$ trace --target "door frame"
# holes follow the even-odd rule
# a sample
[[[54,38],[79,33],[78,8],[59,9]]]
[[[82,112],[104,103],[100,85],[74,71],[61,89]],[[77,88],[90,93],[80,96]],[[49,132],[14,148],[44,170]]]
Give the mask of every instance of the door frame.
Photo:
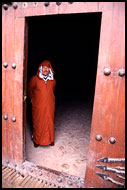
[[[101,149],[103,143],[108,153],[113,149],[119,148],[119,153],[115,157],[124,157],[123,151],[124,147],[124,140],[118,137],[119,139],[118,144],[114,145],[110,145],[108,139],[112,134],[112,130],[111,126],[113,125],[117,126],[115,129],[117,130],[119,124],[116,124],[114,119],[117,115],[118,119],[122,110],[123,121],[118,120],[122,127],[121,130],[121,135],[124,135],[124,116],[125,110],[121,108],[118,102],[116,104],[113,99],[115,94],[118,94],[117,98],[125,106],[124,95],[120,98],[119,92],[122,86],[124,87],[124,77],[119,77],[118,74],[119,70],[124,67],[124,63],[119,62],[124,59],[124,54],[123,52],[125,48],[123,30],[124,32],[125,2],[73,2],[73,4],[63,1],[61,5],[57,5],[56,2],[50,2],[50,6],[44,6],[44,2],[18,2],[18,7],[11,6],[6,10],[2,8],[2,46],[3,52],[6,47],[6,51],[9,55],[6,56],[2,53],[2,62],[4,63],[8,62],[8,67],[3,66],[2,69],[2,92],[6,94],[6,96],[2,96],[2,107],[6,108],[2,112],[3,116],[7,114],[8,116],[8,120],[3,117],[2,124],[6,128],[3,128],[3,143],[2,147],[3,155],[2,159],[4,164],[15,168],[23,174],[27,173],[41,179],[45,178],[50,181],[51,177],[48,173],[54,173],[53,179],[55,183],[61,186],[63,185],[69,186],[68,180],[74,181],[72,187],[77,187],[77,185],[82,185],[81,179],[72,179],[74,177],[66,174],[63,176],[60,172],[45,168],[26,161],[24,159],[24,150],[23,119],[23,98],[24,100],[23,91],[23,71],[27,58],[24,54],[25,50],[27,51],[28,46],[25,46],[27,38],[26,34],[27,32],[27,27],[25,24],[25,18],[29,16],[49,15],[56,14],[90,13],[95,12],[102,12],[102,17],[99,50],[96,79],[96,81],[93,110],[92,123],[88,156],[87,169],[85,177],[85,187],[113,187],[112,183],[103,180],[98,176],[96,174],[96,161],[103,156],[109,156]],[[118,105],[120,109],[118,113],[112,111],[112,119],[109,121],[114,123],[109,125],[108,121],[109,117],[105,118],[104,115],[108,109],[108,106],[112,100],[114,104],[114,109],[116,109]],[[110,85],[111,80],[107,80],[116,78],[117,78],[117,83],[112,80],[113,87],[117,86],[116,90],[106,103],[104,102],[105,98],[104,93],[106,89],[110,89]],[[15,143],[15,149],[10,148],[11,144],[5,144],[5,134],[8,127],[13,125],[13,127],[8,134],[9,142]],[[9,88],[6,78],[9,76],[9,72],[12,72],[10,80],[15,88],[9,92],[10,97],[8,97],[6,92]],[[99,142],[95,138],[97,134],[101,134],[105,135],[104,141]],[[104,75],[105,68],[109,68],[111,71],[111,75]],[[12,106],[7,107],[9,98],[13,100]],[[12,36],[7,40],[7,36],[10,29]],[[58,182],[57,178],[59,175],[62,179],[62,183]],[[10,19],[13,23],[12,27],[8,25],[10,21]],[[103,112],[98,111],[103,104]],[[16,63],[16,67],[12,67],[12,62]],[[120,51],[119,57],[114,55]],[[118,40],[122,37],[122,41],[120,44]],[[108,128],[106,130],[104,125],[108,124]],[[40,175],[40,170],[46,175]],[[107,112],[107,117],[111,114]],[[11,161],[8,163],[6,158]],[[8,154],[5,151],[10,150]],[[107,86],[103,89],[104,84]],[[120,26],[122,30],[118,30]],[[19,140],[13,138],[15,137],[19,139]],[[113,42],[115,38],[116,42]],[[124,94],[124,88],[122,91]],[[108,130],[108,133],[104,132]],[[113,154],[109,155],[113,157]],[[10,135],[14,134],[14,136]]]

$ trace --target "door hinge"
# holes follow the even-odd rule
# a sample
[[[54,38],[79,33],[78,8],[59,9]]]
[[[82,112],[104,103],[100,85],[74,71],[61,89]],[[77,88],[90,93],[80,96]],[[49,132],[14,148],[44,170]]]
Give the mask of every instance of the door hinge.
[[[108,167],[103,165],[98,165],[95,167],[97,167],[105,171],[108,171],[120,174],[125,174],[125,171],[121,170],[122,169],[119,170],[115,168]]]
[[[125,162],[125,158],[111,158],[103,157],[105,158],[101,158],[96,161],[98,162],[102,162],[106,163],[115,162]]]

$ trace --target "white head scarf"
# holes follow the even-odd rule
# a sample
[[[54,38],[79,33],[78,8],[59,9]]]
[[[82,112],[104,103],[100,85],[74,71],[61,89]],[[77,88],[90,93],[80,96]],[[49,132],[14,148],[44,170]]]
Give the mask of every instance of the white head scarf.
[[[51,69],[49,67],[49,72],[47,76],[46,74],[46,76],[42,74],[42,66],[40,66],[39,71],[40,71],[39,74],[39,78],[43,79],[46,83],[47,80],[53,80],[54,78],[53,77],[53,73]]]

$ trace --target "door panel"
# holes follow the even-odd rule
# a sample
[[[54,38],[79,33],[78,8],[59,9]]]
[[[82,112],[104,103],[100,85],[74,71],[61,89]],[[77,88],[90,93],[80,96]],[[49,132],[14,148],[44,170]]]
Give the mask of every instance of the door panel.
[[[2,92],[4,93],[3,98],[4,101],[1,103],[3,103],[2,107],[4,108],[4,114],[8,116],[8,119],[4,121],[3,122],[3,134],[4,136],[3,141],[4,147],[6,151],[4,159],[6,161],[13,162],[14,157],[13,140],[13,123],[11,119],[12,119],[13,115],[13,99],[14,77],[14,73],[11,67],[13,62],[14,50],[14,11],[11,10],[13,9],[9,9],[8,12],[3,14],[3,36],[2,40],[4,45],[3,46],[4,50],[2,58],[3,58],[3,64],[4,66],[5,61],[8,65],[7,67],[3,67],[3,76],[5,77],[2,86],[4,91]],[[5,87],[5,91],[4,89]]]
[[[109,167],[124,166],[124,163],[105,163],[97,162],[98,159],[103,157],[114,158],[125,158],[124,151],[124,144],[125,138],[124,132],[125,126],[125,86],[124,77],[120,77],[118,74],[120,68],[124,68],[123,62],[124,56],[125,46],[124,19],[125,12],[124,11],[124,3],[114,3],[114,7],[112,12],[109,20],[108,12],[102,13],[102,20],[100,46],[98,67],[95,94],[92,122],[92,127],[90,141],[88,157],[87,167],[85,179],[85,187],[120,187],[109,181],[106,181],[96,174],[96,172],[106,173],[110,177],[119,182],[123,181],[117,177],[111,172],[107,171],[103,171],[103,170],[96,167],[96,165],[105,165]],[[107,76],[104,74],[104,70],[107,66],[111,70],[111,74]],[[117,140],[114,144],[111,144],[109,140],[111,136]],[[97,133],[102,136],[102,140],[97,142],[96,138]],[[109,25],[104,25],[107,23],[103,21],[106,20],[109,22]],[[103,40],[105,37],[109,39],[108,41]],[[108,31],[112,32],[107,34],[107,30]]]
[[[6,125],[7,123],[5,119],[4,118],[6,115],[6,68],[2,65],[2,158],[6,160],[6,155],[7,151],[6,146],[5,140],[6,142]],[[2,52],[4,51],[5,52],[5,20],[6,20],[5,16],[5,12],[2,8]],[[5,54],[6,53],[2,53],[2,63],[3,65],[5,62]]]
[[[16,64],[15,74],[14,77],[15,81],[14,92],[14,115],[16,118],[16,122],[14,123],[15,137],[15,141],[16,145],[17,145],[15,149],[16,159],[17,163],[21,163],[23,160],[23,122],[23,75],[24,51],[24,34],[25,22],[25,18],[15,18],[15,41],[14,46],[15,44],[14,55],[14,60]]]
[[[15,18],[15,12],[12,6],[7,9],[6,14],[4,10],[2,20],[3,18],[3,31],[2,40],[3,44],[2,49],[3,47],[2,57],[3,65],[5,61],[6,62],[8,63],[8,67],[4,67],[2,68],[3,76],[2,86],[3,90],[2,105],[3,109],[3,117],[6,113],[8,117],[8,119],[7,120],[3,120],[3,137],[2,141],[3,145],[3,160],[5,163],[7,159],[11,165],[12,164],[23,162],[22,161],[23,144],[22,133],[22,124],[23,118],[22,120],[23,104],[22,106],[23,101],[22,100],[23,96],[22,92],[23,82],[23,76],[24,44],[24,18],[18,18],[20,19]],[[12,67],[15,66],[16,64],[16,67]]]

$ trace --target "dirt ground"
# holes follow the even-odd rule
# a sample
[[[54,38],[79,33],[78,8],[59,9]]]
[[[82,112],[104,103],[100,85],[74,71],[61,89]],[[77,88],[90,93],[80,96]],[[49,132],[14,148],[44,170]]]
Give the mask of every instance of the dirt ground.
[[[39,165],[53,169],[73,175],[84,178],[86,166],[88,150],[90,136],[91,124],[92,112],[92,108],[91,104],[87,101],[83,101],[79,100],[80,101],[67,101],[62,104],[58,102],[56,107],[55,116],[55,145],[53,146],[41,146],[37,148],[34,148],[33,143],[31,139],[32,132],[31,131],[31,125],[29,121],[27,122],[26,141],[26,154],[27,160],[36,164]]]

